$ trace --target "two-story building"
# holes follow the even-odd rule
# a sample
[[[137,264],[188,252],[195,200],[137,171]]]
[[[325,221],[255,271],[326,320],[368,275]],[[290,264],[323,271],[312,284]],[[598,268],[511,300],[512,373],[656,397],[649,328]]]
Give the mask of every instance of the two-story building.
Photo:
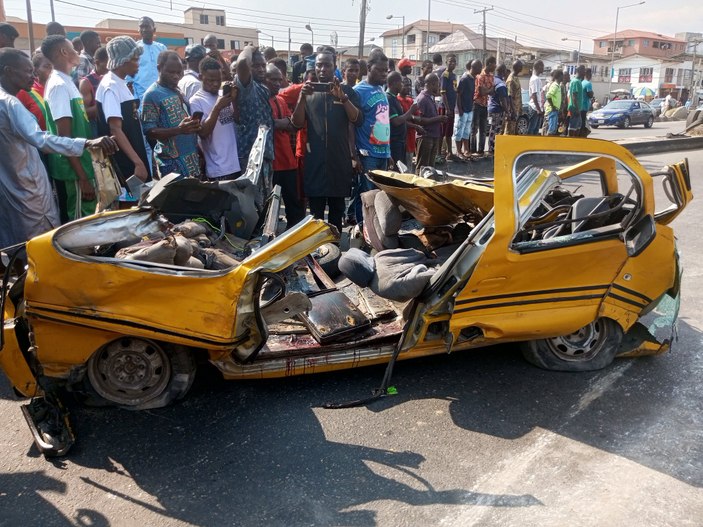
[[[384,32],[381,36],[383,40],[382,47],[389,58],[399,59],[403,56],[416,61],[420,61],[428,57],[428,49],[457,30],[474,33],[464,25],[447,22],[429,21],[429,31],[427,19],[415,21],[402,27]]]
[[[184,11],[184,23],[164,22],[155,22],[157,29],[157,40],[162,31],[177,31],[183,34],[187,45],[195,43],[201,43],[208,34],[216,34],[218,41],[218,48],[227,59],[238,55],[245,46],[250,45],[258,46],[259,42],[257,28],[227,26],[227,19],[225,10],[200,8],[193,7]],[[116,29],[137,29],[137,20],[114,19],[110,18],[99,21],[95,28]]]
[[[614,49],[615,57],[621,58],[636,55],[665,59],[683,53],[686,49],[686,41],[678,38],[651,32],[628,29],[612,34],[605,35],[594,39],[594,55],[611,55]]]
[[[477,59],[482,60],[489,56],[495,56],[498,62],[509,62],[520,46],[515,40],[503,38],[486,37],[486,49],[483,48],[483,35],[464,28],[456,30],[438,43],[430,47],[430,54],[440,53],[444,57],[451,53],[457,55],[458,70],[463,71],[466,63]]]

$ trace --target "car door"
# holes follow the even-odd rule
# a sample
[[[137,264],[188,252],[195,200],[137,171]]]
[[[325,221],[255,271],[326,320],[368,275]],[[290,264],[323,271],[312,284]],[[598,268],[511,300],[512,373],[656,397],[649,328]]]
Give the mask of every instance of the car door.
[[[639,102],[634,102],[631,106],[630,117],[631,115],[631,124],[640,124],[643,122],[642,117],[642,111]]]
[[[628,223],[640,215],[645,207],[642,181],[615,156],[632,157],[625,150],[613,144],[572,139],[555,142],[547,138],[532,138],[528,141],[517,137],[501,136],[497,138],[495,164],[495,208],[470,237],[470,247],[454,261],[447,263],[454,268],[433,285],[436,294],[417,307],[404,337],[403,348],[443,345],[449,349],[501,341],[526,340],[571,333],[598,318],[600,305],[610,293],[611,284],[629,257],[621,236],[627,225],[619,224],[588,228],[589,213],[584,214],[583,230],[532,243],[515,240],[550,193],[562,185],[562,178],[571,179],[583,174],[596,183],[590,203],[597,203],[599,194],[603,199],[628,200]],[[551,164],[577,168],[563,173],[523,163],[525,154],[543,155]],[[626,172],[637,188],[626,197],[618,192],[626,190],[613,186],[613,181],[619,181],[618,171]]]

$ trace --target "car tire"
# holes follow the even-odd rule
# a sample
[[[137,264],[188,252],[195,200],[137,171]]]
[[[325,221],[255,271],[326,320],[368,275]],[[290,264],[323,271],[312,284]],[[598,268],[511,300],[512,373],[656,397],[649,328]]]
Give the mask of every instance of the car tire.
[[[596,124],[592,124],[590,125],[592,129],[596,129],[601,125]]]
[[[333,279],[339,276],[340,272],[338,267],[338,263],[341,256],[341,251],[339,247],[332,243],[326,243],[319,248],[313,255],[316,261],[329,277]]]
[[[611,319],[605,318],[600,318],[585,326],[572,334],[548,339],[535,340],[524,343],[522,347],[522,353],[524,358],[533,365],[549,370],[574,372],[599,370],[611,364],[619,350],[623,335],[623,331],[620,325]]]
[[[139,338],[125,336],[103,346],[91,356],[88,362],[87,373],[89,389],[88,400],[94,405],[100,403],[132,410],[144,410],[164,407],[185,396],[192,385],[196,371],[196,364],[191,350],[184,346],[172,345]]]
[[[529,119],[523,115],[518,118],[516,125],[516,131],[517,135],[526,135],[529,127]]]
[[[643,126],[646,128],[650,128],[652,127],[654,122],[654,118],[651,116],[650,116]]]
[[[626,129],[630,127],[631,126],[631,122],[630,118],[626,116],[623,120],[622,123],[621,127]]]

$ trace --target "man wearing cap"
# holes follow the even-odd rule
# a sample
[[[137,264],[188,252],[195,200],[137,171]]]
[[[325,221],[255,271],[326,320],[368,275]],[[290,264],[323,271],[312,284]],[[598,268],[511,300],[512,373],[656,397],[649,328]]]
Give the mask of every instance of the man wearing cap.
[[[0,198],[3,204],[0,208],[0,247],[7,247],[24,241],[59,226],[59,212],[53,197],[50,182],[38,151],[71,156],[81,156],[86,148],[100,146],[108,153],[114,152],[116,145],[112,139],[105,137],[93,140],[55,136],[40,130],[36,120],[15,96],[21,90],[30,90],[34,78],[32,62],[20,50],[0,49],[0,153]]]
[[[412,93],[412,89],[413,83],[409,76],[412,72],[414,64],[412,61],[407,58],[404,58],[399,61],[398,65],[398,69],[401,75],[402,84],[406,89],[406,93]]]
[[[14,41],[19,35],[18,31],[11,25],[3,22],[4,23],[0,23],[0,48],[14,48]]]
[[[183,73],[183,77],[178,83],[178,87],[185,97],[187,102],[201,89],[202,85],[199,67],[200,63],[207,55],[207,49],[202,45],[197,44],[187,46],[185,50],[186,68]]]
[[[131,79],[133,83],[134,95],[141,101],[146,90],[158,79],[157,60],[160,53],[167,50],[165,45],[154,40],[155,26],[154,21],[149,17],[146,16],[139,19],[139,32],[142,38],[137,44],[142,50],[139,62],[139,66],[138,73]]]
[[[96,99],[98,107],[98,133],[103,134],[108,133],[115,137],[120,149],[114,158],[123,177],[127,178],[133,174],[143,181],[150,179],[150,172],[139,115],[139,101],[128,87],[126,77],[136,75],[139,69],[140,57],[142,50],[133,39],[127,36],[119,36],[110,40],[106,46],[108,54],[108,72],[104,75],[96,92]]]

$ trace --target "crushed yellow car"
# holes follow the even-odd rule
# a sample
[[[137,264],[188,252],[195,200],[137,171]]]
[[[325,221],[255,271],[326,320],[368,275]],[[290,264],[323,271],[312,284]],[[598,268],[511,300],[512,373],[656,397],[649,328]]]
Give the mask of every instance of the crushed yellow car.
[[[497,140],[493,181],[444,186],[382,171],[371,175],[388,197],[417,223],[435,227],[446,224],[454,236],[441,250],[430,251],[431,277],[421,292],[407,302],[382,296],[343,277],[331,278],[310,255],[337,236],[329,225],[309,217],[281,235],[251,246],[245,257],[217,269],[116,257],[120,249],[163,232],[185,216],[162,208],[143,208],[103,213],[70,223],[26,243],[27,273],[3,284],[3,336],[0,365],[18,393],[54,409],[60,389],[84,393],[127,409],[159,408],[185,396],[193,381],[198,360],[210,361],[227,379],[270,378],[329,371],[435,354],[518,341],[527,360],[546,369],[574,371],[604,368],[616,357],[664,353],[671,344],[678,309],[680,270],[673,229],[668,225],[692,199],[689,171],[685,160],[650,175],[625,148],[603,140],[501,137]],[[48,454],[64,454],[72,442],[71,433],[35,421],[47,406],[23,410],[41,450]],[[204,216],[221,242],[235,246],[236,219],[226,221],[210,211],[196,214],[197,200],[186,217]]]

